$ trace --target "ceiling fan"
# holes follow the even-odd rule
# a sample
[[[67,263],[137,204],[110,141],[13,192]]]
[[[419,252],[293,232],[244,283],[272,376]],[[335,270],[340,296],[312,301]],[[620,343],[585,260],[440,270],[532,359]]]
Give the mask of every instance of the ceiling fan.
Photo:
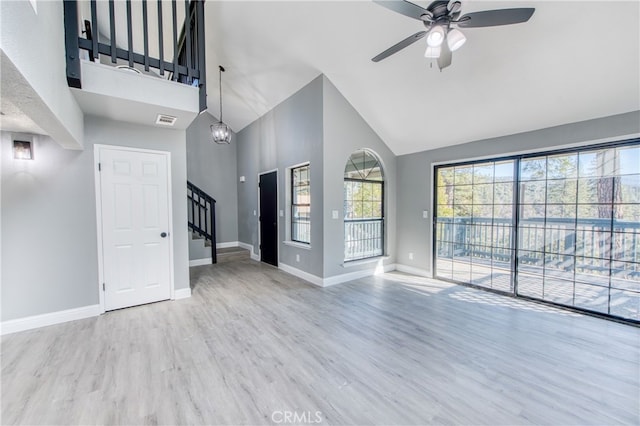
[[[424,56],[431,59],[437,59],[437,64],[441,71],[452,63],[452,52],[461,47],[466,41],[466,36],[457,28],[474,28],[507,25],[527,22],[534,13],[535,8],[517,8],[481,11],[468,13],[460,17],[461,1],[435,0],[425,9],[415,4],[405,0],[373,0],[378,4],[403,15],[422,21],[426,29],[410,36],[389,48],[373,58],[372,62],[378,62],[418,41],[426,36],[427,40],[427,48]]]

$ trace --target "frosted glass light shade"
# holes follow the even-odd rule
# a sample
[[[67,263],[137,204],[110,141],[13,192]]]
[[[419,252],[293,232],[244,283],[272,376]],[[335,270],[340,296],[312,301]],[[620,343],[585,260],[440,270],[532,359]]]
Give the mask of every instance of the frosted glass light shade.
[[[427,36],[427,44],[432,47],[439,47],[444,40],[445,36],[445,32],[442,26],[438,25],[432,28],[429,32]]]
[[[437,47],[427,46],[424,57],[428,58],[435,59],[439,58],[441,51],[441,47],[439,46]]]
[[[447,41],[449,48],[452,52],[458,49],[466,42],[466,38],[463,33],[459,30],[454,28],[449,31],[447,35]]]

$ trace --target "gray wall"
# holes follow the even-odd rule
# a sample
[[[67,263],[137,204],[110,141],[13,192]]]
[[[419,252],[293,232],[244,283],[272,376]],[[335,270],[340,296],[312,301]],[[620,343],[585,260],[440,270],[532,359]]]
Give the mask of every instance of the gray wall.
[[[99,304],[95,204],[92,150],[76,151],[65,150],[48,136],[34,136],[34,161],[13,160],[11,133],[1,132],[2,154],[1,196],[2,274],[1,280],[2,308],[2,321],[90,305]]]
[[[325,220],[324,233],[324,278],[360,270],[374,268],[377,264],[351,264],[347,267],[343,267],[344,253],[343,195],[344,191],[343,179],[346,163],[351,154],[358,149],[367,148],[375,152],[382,161],[385,180],[385,242],[387,259],[383,263],[395,263],[396,231],[396,157],[378,136],[328,79],[323,76],[324,151],[324,216]],[[332,219],[332,210],[339,210],[339,220]]]
[[[196,118],[186,131],[187,163],[187,179],[216,199],[216,235],[218,243],[238,241],[238,208],[237,187],[238,183],[237,166],[237,135],[232,134],[232,142],[228,145],[220,145],[213,142],[210,130],[210,126],[219,120],[208,113],[203,113]]]
[[[280,210],[286,210],[286,168],[305,162],[310,162],[311,182],[311,242],[310,249],[301,248],[284,244],[286,232],[284,216],[279,219],[279,256],[280,262],[317,276],[322,277],[323,231],[322,215],[323,207],[323,178],[322,92],[323,78],[319,77],[237,134],[237,176],[246,176],[246,182],[238,184],[238,235],[239,241],[252,245],[256,254],[258,253],[258,217],[253,214],[254,210],[258,213],[258,181],[259,173],[278,169],[278,202]],[[296,262],[296,255],[300,256],[300,261]]]
[[[10,133],[2,132],[1,232],[2,238],[2,321],[98,304],[98,270],[94,175],[94,143],[171,151],[173,214],[174,273],[175,289],[189,288],[186,217],[186,144],[185,131],[169,130],[112,121],[95,117],[86,117],[84,124],[85,151],[66,151],[48,137],[35,137],[34,161],[17,161],[12,158]]]
[[[640,111],[548,128],[530,132],[479,141],[428,151],[406,155],[398,157],[398,219],[397,236],[398,242],[397,263],[431,272],[432,218],[432,181],[433,163],[452,162],[468,159],[487,158],[521,152],[549,150],[563,146],[586,144],[603,140],[618,139],[640,133]],[[422,219],[422,210],[429,210],[429,219]],[[409,252],[414,253],[414,260],[409,260]]]

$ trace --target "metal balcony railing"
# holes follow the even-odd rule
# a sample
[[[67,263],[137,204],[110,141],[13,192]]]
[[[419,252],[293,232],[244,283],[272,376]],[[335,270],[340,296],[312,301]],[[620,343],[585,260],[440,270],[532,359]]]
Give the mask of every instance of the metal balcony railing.
[[[155,2],[144,0],[132,2],[133,0],[100,2],[90,0],[90,19],[85,19],[80,26],[78,6],[79,2],[74,0],[64,0],[64,15],[67,82],[70,87],[82,88],[80,66],[80,50],[86,51],[90,60],[97,60],[101,54],[107,56],[113,64],[123,61],[132,69],[136,63],[148,73],[152,68],[159,76],[168,78],[174,81],[198,87],[200,91],[199,106],[200,112],[206,109],[206,89],[204,0],[165,1],[159,0]],[[165,58],[165,46],[164,27],[171,25],[171,58]],[[126,15],[126,33],[117,30],[120,14]],[[163,7],[166,3],[171,5],[171,16],[163,16]],[[178,22],[178,8],[184,8],[184,21]],[[101,36],[99,22],[109,29]],[[133,7],[141,15],[140,19],[133,19]],[[142,46],[134,46],[134,39],[137,40],[142,35]],[[157,51],[157,57],[150,54],[150,50]],[[154,17],[149,11],[153,3]],[[103,5],[108,7],[103,11]]]
[[[559,218],[521,220],[518,232],[518,263],[528,269],[545,268],[563,269],[569,266],[581,272],[595,274],[610,274],[634,280],[640,280],[640,222],[593,218],[564,219]],[[492,259],[508,262],[513,252],[512,243],[513,223],[510,219],[457,217],[453,218],[439,217],[437,223],[436,255],[440,258],[453,258],[466,257]]]

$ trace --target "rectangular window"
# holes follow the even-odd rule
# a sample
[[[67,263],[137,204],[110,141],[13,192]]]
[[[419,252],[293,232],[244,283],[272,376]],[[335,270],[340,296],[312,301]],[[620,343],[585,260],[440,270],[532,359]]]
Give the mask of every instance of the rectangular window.
[[[436,218],[434,261],[436,277],[489,288],[503,292],[640,322],[640,146],[637,141],[545,153],[521,155],[501,160],[436,166],[435,198]]]
[[[345,237],[345,261],[359,260],[383,255],[383,231],[384,227],[383,208],[383,182],[344,178],[344,215]]]
[[[308,164],[291,169],[291,240],[297,242],[310,244],[310,166]]]

